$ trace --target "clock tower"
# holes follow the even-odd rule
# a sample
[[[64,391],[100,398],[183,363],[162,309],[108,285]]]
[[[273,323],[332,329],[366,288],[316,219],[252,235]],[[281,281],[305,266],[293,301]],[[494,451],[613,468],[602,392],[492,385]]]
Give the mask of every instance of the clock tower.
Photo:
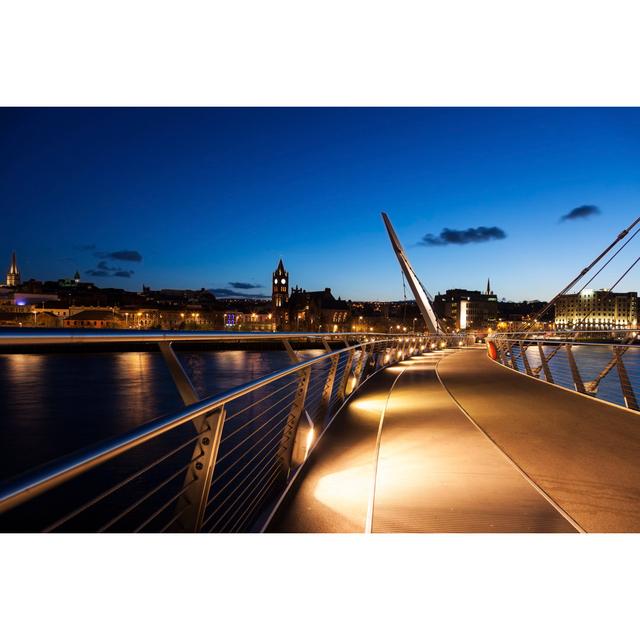
[[[276,331],[282,331],[287,329],[288,325],[289,280],[289,274],[285,269],[281,258],[276,269],[272,275],[272,311]]]

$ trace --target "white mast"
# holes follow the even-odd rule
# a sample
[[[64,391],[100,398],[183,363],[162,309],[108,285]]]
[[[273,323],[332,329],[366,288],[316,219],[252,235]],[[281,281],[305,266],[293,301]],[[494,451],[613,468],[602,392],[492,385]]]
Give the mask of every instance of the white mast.
[[[438,321],[432,307],[425,289],[413,269],[403,249],[392,225],[386,213],[382,212],[382,216],[393,247],[401,267],[408,281],[424,320],[428,331],[431,333],[441,333]]]

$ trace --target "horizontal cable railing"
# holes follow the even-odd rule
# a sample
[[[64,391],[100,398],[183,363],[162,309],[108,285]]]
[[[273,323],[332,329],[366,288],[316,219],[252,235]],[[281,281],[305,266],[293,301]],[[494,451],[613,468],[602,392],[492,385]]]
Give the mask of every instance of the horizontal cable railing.
[[[242,532],[259,530],[262,521],[347,398],[375,371],[419,352],[474,343],[473,336],[449,335],[321,334],[259,334],[261,339],[281,341],[291,356],[291,366],[225,392],[203,399],[197,397],[189,378],[171,347],[172,342],[229,340],[230,336],[125,332],[124,341],[158,343],[186,407],[6,483],[0,490],[0,529],[24,531],[175,532]],[[39,337],[40,343],[117,342],[122,332],[69,333],[52,336],[42,332]],[[326,352],[302,361],[290,343],[323,342]],[[16,344],[3,333],[0,343]],[[248,334],[253,341],[257,334]]]
[[[640,344],[637,330],[609,330],[573,331],[569,333],[530,335],[525,340],[521,334],[495,334],[487,339],[489,356],[503,365],[526,375],[637,411],[640,411]]]

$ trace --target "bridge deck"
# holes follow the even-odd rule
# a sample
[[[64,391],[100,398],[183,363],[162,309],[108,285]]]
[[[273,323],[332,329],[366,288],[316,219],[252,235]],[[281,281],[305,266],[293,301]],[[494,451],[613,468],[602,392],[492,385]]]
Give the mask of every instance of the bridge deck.
[[[567,532],[576,530],[525,478],[481,431],[467,418],[440,383],[435,372],[436,363],[451,352],[441,353],[418,357],[381,371],[359,391],[325,435],[307,464],[304,473],[270,526],[269,531],[292,532],[364,532],[370,521],[372,532]],[[376,464],[376,444],[380,425],[379,456]]]
[[[482,351],[465,350],[457,352],[439,365],[438,370],[444,384],[480,428],[539,486],[587,532],[640,532],[640,417],[637,413],[591,399],[511,371],[488,359]]]

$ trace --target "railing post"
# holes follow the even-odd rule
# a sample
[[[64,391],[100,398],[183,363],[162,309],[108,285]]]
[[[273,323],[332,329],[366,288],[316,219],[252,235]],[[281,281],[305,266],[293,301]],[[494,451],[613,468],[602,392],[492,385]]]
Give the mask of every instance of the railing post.
[[[284,428],[277,455],[286,478],[288,478],[291,470],[293,449],[303,412],[310,380],[311,368],[307,367],[299,373],[299,380],[289,413]],[[310,423],[309,428],[313,427]]]
[[[538,341],[538,346],[539,354],[541,361],[541,365],[545,375],[546,381],[554,385],[554,382],[551,371],[546,358],[543,347],[542,343]]]
[[[395,364],[397,361],[397,339],[394,339],[389,346],[389,364]]]
[[[226,414],[224,406],[215,410],[207,419],[207,423],[213,425],[212,429],[207,428],[196,442],[196,450],[197,454],[192,457],[192,461],[186,475],[185,482],[186,491],[179,498],[176,505],[177,520],[172,530],[186,532],[200,532],[211,486]]]
[[[572,376],[574,382],[575,390],[580,393],[586,394],[586,390],[575,360],[574,356],[572,352],[572,344],[566,344],[565,348]]]
[[[625,403],[628,408],[637,411],[640,409],[625,366],[622,357],[626,350],[624,347],[614,346],[614,353],[621,387]]]
[[[346,396],[346,390],[351,372],[354,356],[354,349],[352,349],[347,356],[346,362],[340,383],[338,394],[339,402],[343,402]]]
[[[211,485],[225,418],[224,406],[214,410],[209,416],[194,419],[193,423],[200,436],[195,444],[192,456],[192,461],[185,475],[184,486],[185,490],[176,503],[177,518],[172,527],[172,531],[199,532]],[[161,342],[158,346],[185,406],[196,403],[199,399],[188,375],[182,366],[173,350],[170,342]]]
[[[361,379],[364,371],[365,365],[368,360],[369,356],[369,343],[361,346],[361,356],[357,364],[354,372],[354,376],[355,380],[354,389],[360,385]]]
[[[371,346],[372,351],[370,360],[369,365],[369,369],[368,376],[374,372],[379,368],[380,364],[381,356],[383,357],[380,350],[380,345],[378,342],[374,341]]]
[[[321,398],[318,414],[318,422],[321,427],[324,427],[324,424],[330,404],[331,396],[333,389],[339,360],[339,356],[334,356],[331,360],[331,364],[327,376]],[[331,352],[332,350],[326,340],[323,340],[324,347],[327,352]]]
[[[591,381],[585,382],[585,389],[590,395],[596,396],[597,394],[599,384],[609,373],[613,368],[617,366],[618,358],[615,349],[610,360],[601,372]],[[620,350],[620,355],[624,354],[624,350]]]
[[[511,365],[512,367],[515,371],[519,371],[518,366],[517,366],[513,347],[515,343],[513,343],[508,347],[511,361]]]
[[[506,351],[508,347],[508,344],[506,340],[501,338],[497,338],[493,340],[493,344],[495,345],[498,359],[499,362],[505,366],[509,366],[506,356]]]
[[[534,377],[531,367],[526,354],[526,350],[528,349],[528,345],[524,345],[523,341],[520,341],[519,345],[520,347],[520,352],[521,356],[527,375]]]
[[[374,371],[377,371],[385,365],[386,347],[386,341],[381,341],[378,346],[379,346],[375,358],[375,362]]]
[[[277,454],[282,470],[288,479],[292,466],[293,452],[297,434],[304,409],[308,389],[311,375],[311,367],[307,367],[298,373],[299,380],[287,419],[284,428]],[[283,340],[286,349],[291,359],[295,363],[300,361],[292,348],[288,340]],[[308,416],[309,423],[308,428],[313,427]]]

